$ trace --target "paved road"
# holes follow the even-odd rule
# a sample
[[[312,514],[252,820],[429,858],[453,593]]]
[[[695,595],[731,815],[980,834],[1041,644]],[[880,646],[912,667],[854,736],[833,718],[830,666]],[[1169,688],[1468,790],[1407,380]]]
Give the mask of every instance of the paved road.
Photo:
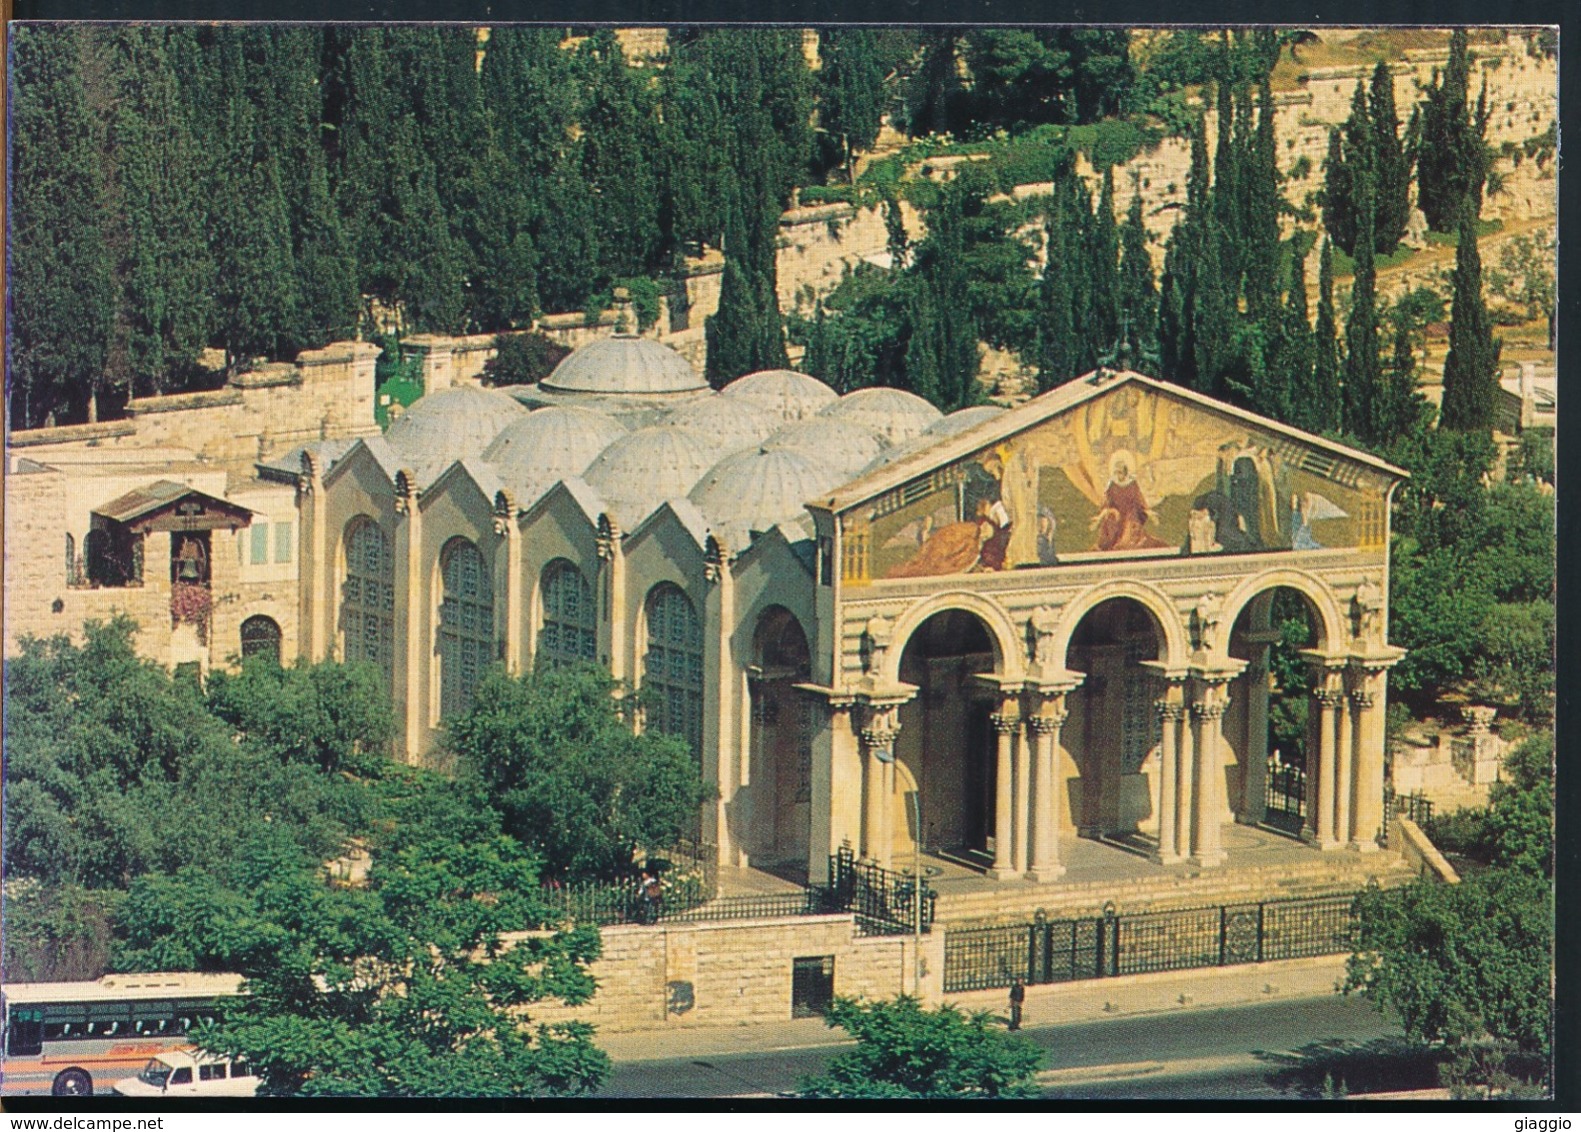
[[[1348,1048],[1375,1043],[1364,1059],[1374,1078],[1393,1079],[1379,1050],[1400,1031],[1359,999],[1333,996],[1222,1009],[1127,1017],[1109,1021],[1024,1030],[1026,1035],[1051,1052],[1048,1068],[1039,1078],[1051,1097],[1270,1097],[1312,1094],[1335,1058]],[[839,1049],[828,1047],[659,1061],[619,1062],[601,1095],[609,1097],[733,1097],[771,1095],[794,1090],[800,1077],[817,1073]]]

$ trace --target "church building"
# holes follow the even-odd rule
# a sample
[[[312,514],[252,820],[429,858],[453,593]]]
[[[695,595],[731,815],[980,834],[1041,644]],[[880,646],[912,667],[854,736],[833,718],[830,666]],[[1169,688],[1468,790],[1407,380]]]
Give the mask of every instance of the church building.
[[[446,719],[465,709],[486,669],[595,661],[646,704],[641,724],[684,737],[719,794],[701,821],[723,864],[786,866],[818,882],[842,845],[879,864],[909,859],[916,842],[1001,878],[1054,879],[1072,837],[1129,838],[1160,862],[1222,863],[1222,827],[1263,821],[1267,784],[1271,605],[1278,590],[1296,594],[1311,622],[1304,838],[1317,850],[1374,850],[1381,830],[1386,676],[1402,652],[1387,645],[1390,500],[1405,473],[1376,458],[1138,373],[1099,371],[1008,410],[986,405],[945,416],[906,391],[873,387],[844,395],[790,370],[751,374],[715,393],[682,356],[651,338],[619,332],[574,351],[541,383],[507,392],[462,384],[428,393],[382,434],[307,445],[270,475],[296,478],[299,569],[292,655],[372,661],[386,674],[401,727],[401,755],[420,762],[443,743]]]

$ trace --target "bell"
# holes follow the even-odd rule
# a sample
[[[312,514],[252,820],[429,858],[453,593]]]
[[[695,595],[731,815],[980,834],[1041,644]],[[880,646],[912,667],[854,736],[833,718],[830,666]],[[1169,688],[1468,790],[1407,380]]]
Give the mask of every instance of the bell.
[[[201,567],[198,548],[192,540],[184,540],[177,565],[177,580],[195,582],[201,580]]]

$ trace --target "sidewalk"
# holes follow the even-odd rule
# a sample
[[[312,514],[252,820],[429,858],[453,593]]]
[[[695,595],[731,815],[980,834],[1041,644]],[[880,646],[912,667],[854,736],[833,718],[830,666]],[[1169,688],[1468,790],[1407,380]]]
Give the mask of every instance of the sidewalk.
[[[1346,956],[1340,955],[1268,963],[1119,977],[1027,988],[1023,1025],[1041,1027],[1127,1016],[1205,1009],[1267,1001],[1329,996],[1343,983]],[[830,1028],[818,1017],[745,1026],[674,1026],[662,1029],[598,1034],[594,1041],[616,1061],[665,1060],[737,1053],[760,1053],[848,1044],[844,1031]],[[947,995],[946,1000],[966,1011],[984,1010],[1001,1016],[1007,1008],[1007,991],[999,989]]]

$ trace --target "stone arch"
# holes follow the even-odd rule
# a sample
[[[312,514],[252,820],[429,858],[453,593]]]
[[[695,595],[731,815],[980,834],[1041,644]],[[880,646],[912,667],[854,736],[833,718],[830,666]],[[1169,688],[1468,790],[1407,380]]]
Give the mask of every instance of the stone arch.
[[[257,654],[271,655],[276,663],[281,662],[282,634],[280,626],[275,619],[266,615],[253,615],[244,620],[240,627],[241,656],[245,658]]]
[[[460,714],[470,707],[474,691],[486,670],[498,661],[492,564],[475,543],[463,537],[452,537],[443,545],[435,578],[439,598],[435,627],[435,651],[438,661],[438,719]]]
[[[805,628],[795,613],[781,604],[768,604],[752,618],[751,668],[748,682],[751,719],[749,754],[751,772],[746,803],[753,816],[755,828],[751,847],[754,859],[805,864],[810,842],[813,738],[815,727],[812,702],[795,687],[811,678],[811,653]]]
[[[681,587],[670,581],[661,581],[650,588],[642,605],[643,645],[640,689],[648,696],[646,722],[649,727],[684,739],[701,765],[704,724],[705,649],[703,617],[692,597]]]
[[[535,589],[534,648],[535,665],[559,666],[594,661],[597,656],[598,619],[596,594],[592,583],[580,566],[562,555],[550,560],[540,572]]]
[[[1343,647],[1349,636],[1346,616],[1331,587],[1318,576],[1290,567],[1279,567],[1265,571],[1243,581],[1224,599],[1221,609],[1221,624],[1227,629],[1220,636],[1212,656],[1215,661],[1227,661],[1229,657],[1229,627],[1233,626],[1243,607],[1262,594],[1280,588],[1291,589],[1302,595],[1310,604],[1310,609],[1317,614],[1318,650],[1328,652]]]
[[[396,650],[395,628],[397,603],[393,541],[387,531],[373,518],[360,512],[345,523],[336,551],[336,576],[339,580],[339,592],[335,607],[339,653],[345,661],[367,661],[378,666],[388,680],[393,680]]]
[[[1020,678],[1024,670],[1026,649],[1008,613],[998,604],[980,595],[957,590],[934,594],[908,607],[897,620],[891,635],[892,642],[886,653],[881,679],[891,684],[898,682],[902,654],[915,631],[931,617],[938,613],[956,609],[975,615],[986,628],[995,653],[995,673],[1008,678]]]
[[[1133,580],[1111,580],[1091,587],[1066,604],[1050,655],[1063,663],[1076,630],[1085,616],[1102,603],[1117,598],[1127,598],[1137,602],[1152,615],[1163,635],[1164,655],[1158,657],[1170,670],[1184,668],[1187,663],[1189,645],[1182,616],[1170,598],[1159,589],[1149,584]]]

